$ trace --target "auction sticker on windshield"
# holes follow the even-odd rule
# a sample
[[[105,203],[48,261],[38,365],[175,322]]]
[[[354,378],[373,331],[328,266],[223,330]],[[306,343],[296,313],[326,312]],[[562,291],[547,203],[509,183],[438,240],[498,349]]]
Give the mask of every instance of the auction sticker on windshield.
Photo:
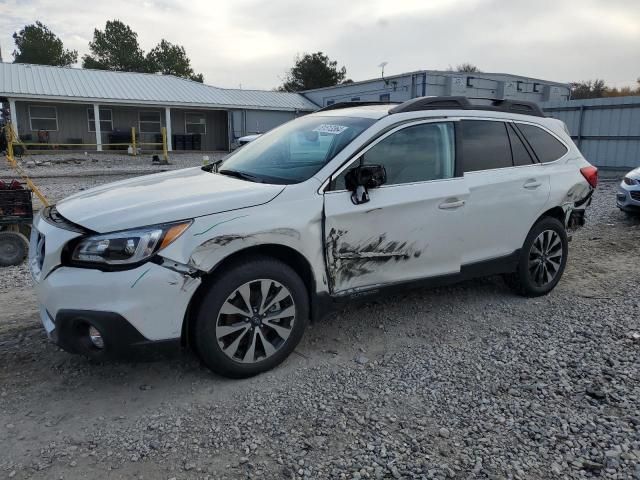
[[[315,132],[327,134],[339,135],[350,127],[340,125],[328,124],[322,124],[312,130]]]

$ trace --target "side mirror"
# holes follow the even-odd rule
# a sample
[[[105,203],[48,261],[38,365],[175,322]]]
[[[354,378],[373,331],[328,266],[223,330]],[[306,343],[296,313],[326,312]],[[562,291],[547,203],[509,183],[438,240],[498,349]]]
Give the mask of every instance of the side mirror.
[[[349,170],[345,177],[345,184],[348,190],[352,192],[351,198],[353,203],[357,205],[368,202],[369,198],[368,189],[376,188],[386,183],[387,179],[386,172],[384,166],[378,165],[360,165]]]

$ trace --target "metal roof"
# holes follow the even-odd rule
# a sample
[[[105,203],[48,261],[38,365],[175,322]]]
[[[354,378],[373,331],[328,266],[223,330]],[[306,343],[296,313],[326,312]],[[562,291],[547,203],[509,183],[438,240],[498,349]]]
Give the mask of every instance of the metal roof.
[[[317,110],[318,106],[298,93],[256,90],[227,89],[219,88],[170,75],[121,72],[38,65],[5,63],[0,62],[0,97],[38,99],[43,100],[97,102],[103,103],[198,107],[229,108],[291,111],[295,110],[310,111]]]
[[[558,86],[569,87],[568,83],[564,83],[517,75],[505,73],[485,72],[463,72],[435,70],[418,70],[398,74],[388,75],[383,78],[379,77],[331,86],[305,90],[302,93],[319,91],[333,89],[340,87],[347,87],[355,85],[362,85],[383,80],[390,80],[409,76],[426,74],[428,75],[448,77],[455,76],[467,76],[479,79],[494,80],[505,78],[541,83]]]

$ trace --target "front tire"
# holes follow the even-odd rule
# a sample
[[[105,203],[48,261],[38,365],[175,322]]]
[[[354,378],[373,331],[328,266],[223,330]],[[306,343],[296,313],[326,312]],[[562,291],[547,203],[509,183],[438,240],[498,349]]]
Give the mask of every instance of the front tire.
[[[547,294],[556,287],[563,273],[566,265],[568,254],[568,238],[564,226],[557,218],[545,217],[538,221],[530,231],[523,245],[516,272],[504,275],[505,282],[518,294],[529,297],[535,297]]]
[[[285,360],[301,340],[309,318],[309,306],[308,293],[302,280],[294,270],[282,262],[266,257],[251,257],[242,262],[238,262],[226,268],[212,284],[204,297],[197,314],[195,329],[195,344],[197,353],[208,368],[221,375],[233,378],[246,378],[271,369]]]

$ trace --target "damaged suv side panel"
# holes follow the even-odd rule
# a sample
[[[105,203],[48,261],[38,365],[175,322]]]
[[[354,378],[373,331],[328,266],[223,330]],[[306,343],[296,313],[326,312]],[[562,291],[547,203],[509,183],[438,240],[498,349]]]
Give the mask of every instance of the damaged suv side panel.
[[[292,200],[296,195],[295,190],[302,187],[292,186],[270,203],[252,208],[206,216],[195,219],[194,223],[180,244],[171,245],[162,253],[163,257],[187,266],[204,274],[214,271],[226,258],[239,252],[254,247],[273,245],[288,248],[298,253],[308,260],[314,276],[314,283],[318,291],[326,291],[327,287],[322,246],[322,197],[318,196],[311,201],[307,199],[301,201]],[[285,218],[281,214],[283,204],[289,213]]]

